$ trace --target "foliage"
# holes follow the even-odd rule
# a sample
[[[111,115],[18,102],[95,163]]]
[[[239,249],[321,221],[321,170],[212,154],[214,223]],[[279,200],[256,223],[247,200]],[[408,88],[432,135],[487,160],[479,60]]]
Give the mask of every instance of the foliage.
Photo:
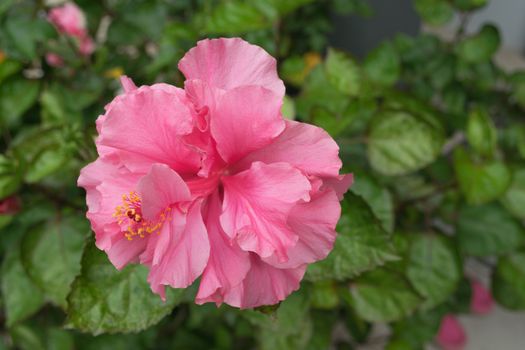
[[[330,344],[347,348],[366,341],[373,322],[388,322],[393,332],[389,349],[418,349],[433,339],[443,314],[468,311],[470,293],[463,266],[470,259],[498,261],[493,268],[492,289],[499,304],[514,310],[525,310],[525,233],[522,221],[525,214],[525,72],[506,73],[492,60],[501,40],[497,27],[487,23],[475,33],[466,34],[463,27],[474,11],[486,5],[486,0],[413,0],[414,7],[424,21],[433,25],[445,24],[458,12],[463,23],[451,42],[424,32],[415,37],[399,34],[378,46],[362,60],[327,44],[332,12],[371,15],[370,7],[363,0],[177,0],[77,0],[77,4],[85,11],[90,35],[96,39],[97,47],[92,56],[79,55],[73,41],[58,34],[45,18],[52,1],[0,0],[0,200],[14,195],[21,204],[21,211],[0,214],[1,304],[4,316],[0,348],[41,349],[248,349],[326,349]],[[86,219],[84,193],[75,187],[80,168],[95,158],[93,139],[96,118],[119,89],[117,77],[125,72],[141,85],[160,80],[180,86],[182,77],[175,64],[200,37],[239,36],[266,49],[278,59],[280,73],[288,88],[283,112],[286,117],[316,124],[326,129],[339,143],[345,171],[354,173],[355,183],[345,198],[335,247],[327,259],[310,266],[300,289],[280,305],[253,310],[238,310],[225,306],[193,304],[196,286],[183,290],[169,290],[166,304],[150,292],[143,266],[132,266],[118,272],[94,245]],[[51,67],[44,56],[51,52],[63,58],[63,67]],[[333,337],[335,324],[339,328],[349,336]]]

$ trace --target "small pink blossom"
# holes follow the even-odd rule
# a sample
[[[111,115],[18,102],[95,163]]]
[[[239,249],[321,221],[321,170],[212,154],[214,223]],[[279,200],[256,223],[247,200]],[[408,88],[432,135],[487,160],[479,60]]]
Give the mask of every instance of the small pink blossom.
[[[7,215],[14,214],[20,210],[20,203],[19,199],[15,196],[11,196],[0,200],[0,215]]]
[[[178,64],[186,79],[184,90],[165,83],[138,87],[126,76],[121,79],[124,92],[106,106],[106,113],[97,119],[98,137],[96,141],[99,158],[82,170],[78,183],[87,191],[88,216],[95,234],[97,246],[106,252],[111,262],[119,269],[130,263],[142,263],[150,268],[148,280],[153,291],[165,298],[165,286],[184,289],[200,277],[200,284],[196,298],[197,303],[215,302],[245,308],[278,303],[298,288],[308,264],[325,258],[332,249],[336,235],[335,229],[341,210],[339,201],[352,182],[352,175],[340,175],[341,162],[336,142],[323,130],[312,125],[282,119],[281,110],[285,88],[277,74],[276,61],[262,49],[237,38],[200,41]]]
[[[485,288],[485,286],[476,280],[472,280],[471,282],[472,296],[470,306],[472,312],[478,314],[485,314],[489,313],[492,309],[494,304],[494,301],[491,294],[489,290]]]
[[[61,67],[64,65],[64,61],[62,58],[62,57],[57,54],[53,53],[47,53],[45,56],[46,61],[49,66],[56,67]]]
[[[85,56],[89,56],[90,55],[94,52],[95,48],[95,44],[93,40],[89,36],[85,36],[80,39],[79,46],[79,53]]]
[[[62,6],[53,8],[49,12],[48,19],[57,29],[61,33],[70,36],[81,38],[87,36],[86,23],[85,17],[82,11],[75,3],[67,2]]]
[[[48,15],[48,19],[57,29],[59,33],[75,38],[77,42],[79,53],[82,55],[87,56],[94,52],[95,46],[93,39],[89,36],[86,25],[86,20],[83,12],[77,5],[71,2],[68,2],[62,6],[51,9]]]
[[[443,317],[436,339],[437,343],[445,350],[461,350],[466,346],[467,338],[464,329],[458,320],[453,314],[448,314]]]

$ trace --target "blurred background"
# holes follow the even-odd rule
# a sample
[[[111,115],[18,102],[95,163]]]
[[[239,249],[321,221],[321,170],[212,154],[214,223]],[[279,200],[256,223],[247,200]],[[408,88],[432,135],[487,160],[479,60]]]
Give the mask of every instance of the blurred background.
[[[390,349],[525,350],[525,226],[525,1],[519,0],[81,0],[70,2],[56,0],[0,0],[0,244],[1,270],[0,349]],[[287,88],[283,116],[324,127],[339,143],[345,172],[353,172],[357,180],[345,199],[335,248],[327,259],[310,266],[300,289],[279,305],[252,310],[193,304],[196,287],[172,291],[165,304],[149,291],[143,266],[130,266],[119,273],[95,247],[86,217],[85,194],[75,186],[80,169],[97,157],[94,143],[96,118],[120,91],[119,76],[128,74],[138,85],[162,82],[183,86],[177,62],[199,39],[238,36],[265,49],[278,60],[279,73]]]

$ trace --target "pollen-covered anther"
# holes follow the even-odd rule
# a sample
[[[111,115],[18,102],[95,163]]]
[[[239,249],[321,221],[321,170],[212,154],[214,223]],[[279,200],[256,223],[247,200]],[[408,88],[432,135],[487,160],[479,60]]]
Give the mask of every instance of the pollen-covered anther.
[[[144,238],[148,234],[155,232],[160,233],[160,229],[165,220],[169,218],[168,214],[172,209],[168,207],[161,211],[155,220],[147,220],[143,217],[141,209],[141,201],[140,196],[135,192],[133,191],[128,194],[124,194],[122,197],[122,205],[117,206],[113,215],[117,220],[118,224],[125,227],[124,232],[125,237],[129,240],[131,240],[135,237]]]

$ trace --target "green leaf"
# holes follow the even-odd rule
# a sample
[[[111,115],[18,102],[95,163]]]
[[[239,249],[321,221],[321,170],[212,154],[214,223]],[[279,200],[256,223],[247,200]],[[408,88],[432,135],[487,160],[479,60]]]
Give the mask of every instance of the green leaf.
[[[26,272],[21,261],[19,244],[16,241],[7,251],[2,264],[2,291],[3,303],[6,311],[7,321],[7,326],[10,327],[32,315],[42,307],[44,303],[44,297],[38,286],[36,286]]]
[[[424,308],[431,308],[445,301],[453,293],[457,286],[461,276],[461,268],[457,254],[454,251],[450,242],[441,236],[425,235],[420,235],[411,242],[406,273],[408,278],[417,292],[426,299],[423,305]]]
[[[423,118],[405,111],[386,110],[377,115],[372,121],[368,141],[368,158],[372,167],[385,175],[403,175],[421,169],[436,159],[442,147],[444,140],[444,132],[434,118],[430,116]]]
[[[363,68],[366,75],[370,81],[382,86],[391,86],[398,80],[401,70],[401,64],[399,56],[394,45],[389,42],[383,43],[375,49],[366,57]]]
[[[63,148],[56,145],[55,147],[51,146],[50,148],[42,149],[36,156],[33,162],[29,166],[24,178],[27,183],[35,183],[48,176],[60,170],[67,162],[70,158],[69,153]]]
[[[17,349],[26,350],[44,350],[45,347],[40,337],[35,329],[26,325],[18,325],[9,330],[10,335]]]
[[[22,63],[12,60],[7,59],[2,62],[0,62],[0,84],[7,78],[12,75],[19,71],[22,67]]]
[[[20,78],[15,78],[4,81],[0,86],[0,121],[8,126],[15,124],[19,121],[19,117],[31,107],[36,101],[38,96],[40,84],[36,81],[33,81]]]
[[[433,339],[437,333],[440,325],[441,320],[446,310],[445,308],[440,307],[435,309],[427,311],[420,311],[409,317],[393,324],[392,328],[393,332],[392,338],[396,341],[405,343],[405,347],[400,349],[418,349]]]
[[[492,156],[496,148],[497,138],[497,131],[490,117],[486,111],[480,108],[476,108],[470,112],[467,127],[467,138],[472,148],[481,155],[486,156]]]
[[[525,310],[525,253],[520,252],[502,258],[498,261],[492,281],[492,291],[494,296],[498,303],[507,308],[513,310]]]
[[[503,163],[497,160],[493,160],[476,162],[471,158],[463,148],[458,148],[454,153],[454,164],[456,175],[460,189],[469,204],[482,204],[491,201],[500,197],[504,194],[511,182],[511,174],[507,166]]]
[[[406,280],[401,276],[397,272],[383,269],[377,269],[364,274],[352,283],[350,288],[352,297],[351,302],[357,313],[364,319],[371,322],[389,322],[398,320],[411,314],[420,304],[422,300]]]
[[[345,201],[348,205],[343,210],[343,214],[338,226],[338,235],[333,250],[326,259],[309,266],[307,273],[307,278],[312,281],[329,280],[327,279],[345,280],[358,275],[363,272],[384,264],[388,261],[394,261],[398,259],[394,252],[387,233],[383,229],[380,222],[374,216],[371,210],[362,198],[348,192],[345,197]]]
[[[416,10],[423,19],[426,22],[433,25],[441,25],[446,23],[452,19],[454,12],[452,7],[448,1],[444,0],[415,0],[414,2]]]
[[[337,307],[339,303],[339,298],[337,290],[337,285],[332,281],[320,281],[312,285],[311,292],[311,303],[314,308],[323,309],[333,309]]]
[[[37,54],[36,50],[38,42],[52,35],[54,30],[49,22],[40,18],[34,18],[22,16],[9,16],[6,22],[5,29],[8,40],[13,45],[17,52],[17,56],[26,60],[31,60],[36,58]]]
[[[328,79],[332,85],[342,93],[350,96],[354,96],[358,94],[360,90],[360,81],[361,79],[359,67],[355,61],[342,52],[331,48],[329,48],[325,64],[325,68]]]
[[[166,302],[162,301],[158,295],[153,294],[147,281],[148,269],[142,265],[131,265],[119,271],[109,262],[105,253],[101,251],[93,244],[89,244],[86,248],[82,260],[82,267],[81,274],[74,281],[68,298],[67,321],[68,325],[93,334],[123,332],[135,332],[146,328],[158,322],[165,316],[170,313],[181,297],[183,290],[168,289],[166,295]]]
[[[506,211],[497,202],[480,206],[468,206],[461,208],[458,219],[457,236],[460,247],[465,254],[477,256],[497,255],[511,252],[524,243],[525,239],[525,234],[520,224]]]
[[[459,57],[468,63],[482,63],[490,60],[493,55],[498,49],[500,45],[500,37],[498,29],[493,25],[487,24],[482,27],[479,33],[465,39],[458,45],[457,49]]]
[[[501,199],[501,201],[507,210],[515,216],[521,219],[525,219],[525,168],[521,168],[513,172],[512,180],[511,184]]]
[[[0,199],[7,197],[17,191],[21,183],[22,174],[20,169],[19,162],[13,159],[7,157],[3,155],[0,155]]]
[[[389,190],[375,181],[372,177],[360,173],[354,174],[355,179],[351,189],[351,191],[363,197],[372,210],[373,214],[381,221],[383,228],[390,233],[394,230],[394,204],[392,196]]]
[[[195,17],[195,26],[204,34],[226,34],[230,35],[239,34],[269,27],[271,23],[260,9],[252,3],[246,2],[236,1],[232,1],[224,2],[215,7],[210,14],[200,14]]]
[[[510,82],[512,85],[513,90],[511,95],[514,100],[523,108],[525,108],[525,72],[517,71],[519,72],[514,73],[510,78]]]
[[[262,350],[277,350],[304,349],[311,338],[312,332],[312,321],[309,312],[309,299],[304,291],[299,291],[294,293],[281,303],[275,313],[269,315],[256,311],[244,311],[243,316],[248,318],[250,322],[259,327],[258,333],[259,347]]]
[[[80,270],[80,262],[87,232],[90,232],[87,221],[77,215],[68,214],[64,216],[60,214],[56,218],[34,228],[25,234],[21,244],[23,263],[32,280],[45,292],[47,298],[55,304],[66,308],[66,298],[69,292],[71,284]]]

